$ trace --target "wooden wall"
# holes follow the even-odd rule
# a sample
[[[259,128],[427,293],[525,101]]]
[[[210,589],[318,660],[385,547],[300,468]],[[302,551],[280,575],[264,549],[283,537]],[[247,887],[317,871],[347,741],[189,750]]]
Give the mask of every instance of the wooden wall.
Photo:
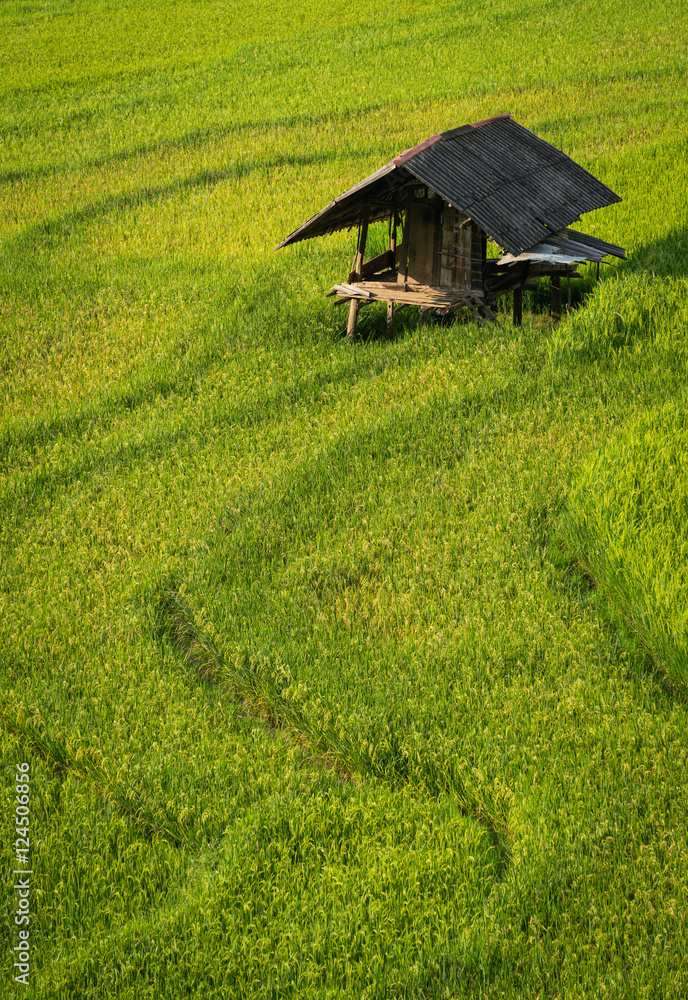
[[[417,189],[410,193],[406,206],[404,237],[399,256],[399,282],[421,285],[483,291],[483,262],[485,258],[485,236],[477,225],[471,222],[465,214],[451,207],[437,196]]]

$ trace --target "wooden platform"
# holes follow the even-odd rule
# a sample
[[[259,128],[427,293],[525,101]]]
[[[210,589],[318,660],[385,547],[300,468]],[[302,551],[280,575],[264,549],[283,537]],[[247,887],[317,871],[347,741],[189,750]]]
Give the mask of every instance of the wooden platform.
[[[345,282],[334,285],[328,295],[339,295],[335,305],[356,301],[359,305],[369,302],[380,301],[410,306],[416,306],[425,311],[432,309],[445,316],[462,308],[467,308],[481,325],[486,319],[496,323],[496,318],[486,303],[481,292],[464,288],[454,288],[395,282],[366,281],[353,283]]]

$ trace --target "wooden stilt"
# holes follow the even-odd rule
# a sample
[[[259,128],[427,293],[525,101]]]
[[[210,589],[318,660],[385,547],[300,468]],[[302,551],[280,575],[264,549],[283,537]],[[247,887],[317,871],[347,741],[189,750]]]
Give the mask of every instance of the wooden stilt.
[[[358,299],[351,299],[347,328],[347,338],[352,341],[355,336],[359,303]]]
[[[391,301],[387,301],[387,309],[386,332],[388,338],[391,338],[393,336],[394,326],[394,303]]]
[[[514,289],[513,296],[513,324],[516,326],[522,326],[522,288],[518,288]]]
[[[560,278],[557,274],[550,277],[551,293],[551,306],[550,315],[555,322],[559,321],[561,317],[561,295]]]

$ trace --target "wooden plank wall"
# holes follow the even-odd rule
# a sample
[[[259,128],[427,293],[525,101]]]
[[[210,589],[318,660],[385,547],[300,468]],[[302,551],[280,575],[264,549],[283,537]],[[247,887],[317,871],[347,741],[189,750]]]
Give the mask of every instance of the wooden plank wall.
[[[429,285],[433,284],[436,211],[435,203],[427,199],[422,201],[413,200],[410,204],[407,213],[407,226],[409,230],[408,259],[408,282],[418,284]]]

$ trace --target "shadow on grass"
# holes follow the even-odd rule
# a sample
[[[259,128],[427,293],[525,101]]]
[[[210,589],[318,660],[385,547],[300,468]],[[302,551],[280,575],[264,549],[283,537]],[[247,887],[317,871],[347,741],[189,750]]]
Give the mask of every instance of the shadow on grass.
[[[553,565],[571,603],[590,610],[596,615],[607,638],[610,655],[610,669],[623,671],[629,679],[646,687],[649,679],[652,683],[649,692],[650,696],[662,710],[670,711],[675,700],[684,700],[684,696],[658,667],[654,659],[643,647],[640,641],[594,579],[569,551],[560,533],[556,533],[547,547],[545,558]]]
[[[662,237],[649,242],[634,250],[627,261],[621,263],[619,267],[622,273],[629,273],[644,272],[655,277],[670,277],[679,278],[688,276],[688,226],[674,228]]]
[[[75,209],[55,218],[37,223],[26,228],[6,241],[3,250],[9,255],[25,255],[36,249],[40,243],[44,249],[54,250],[82,226],[115,213],[170,199],[190,191],[206,188],[210,189],[225,181],[241,179],[257,170],[274,170],[287,166],[304,167],[337,159],[334,152],[325,157],[321,154],[280,156],[266,161],[240,162],[230,168],[214,170],[203,170],[163,185],[140,187],[90,203],[83,208]]]
[[[386,307],[385,303],[375,302],[359,309],[356,327],[355,343],[392,343],[403,339],[418,323],[418,310],[410,307],[395,315],[392,335],[388,333],[387,326]],[[349,313],[349,303],[337,307],[337,316],[335,338],[340,341],[347,341],[347,324]]]
[[[361,114],[373,114],[387,107],[378,101],[362,107],[338,113],[303,114],[280,117],[265,121],[252,120],[226,125],[213,125],[189,131],[180,136],[143,143],[106,155],[94,157],[78,162],[67,162],[50,165],[0,172],[0,185],[35,180],[56,175],[88,170],[96,170],[130,162],[152,155],[198,149],[210,142],[216,142],[235,136],[253,132],[265,133],[280,130],[312,128],[322,125],[341,124],[360,119]],[[70,126],[80,119],[93,117],[92,113],[81,112],[65,118],[65,123]],[[350,159],[364,159],[372,153],[372,149],[350,152]],[[324,163],[329,157],[320,154],[316,159]]]
[[[90,406],[50,418],[33,420],[23,427],[7,426],[0,437],[0,468],[11,468],[14,451],[34,451],[59,438],[83,439],[84,447],[94,425],[102,431],[124,413],[136,411],[156,401],[178,395],[184,398],[193,398],[199,394],[199,381],[223,359],[227,345],[225,338],[219,338],[203,352],[173,372],[160,371],[103,397]],[[75,483],[142,462],[153,462],[162,454],[182,442],[186,435],[183,431],[159,432],[145,441],[134,444],[115,443],[97,457],[85,447],[61,469],[33,468],[14,480],[12,487],[0,492],[0,515],[17,529],[45,498],[59,495]],[[279,418],[295,406],[307,404],[313,412],[330,401],[333,389],[351,384],[352,379],[378,374],[374,366],[361,373],[361,362],[347,351],[333,369],[326,372],[312,371],[307,375],[297,374],[275,391],[262,391],[247,399],[224,398],[208,411],[206,426],[219,424],[249,430]],[[195,331],[201,339],[202,331]]]
[[[409,333],[420,326],[420,312],[417,306],[409,306],[399,310],[394,317],[393,331],[391,335],[387,331],[386,303],[374,302],[359,310],[356,331],[355,342],[364,344],[379,343],[393,343],[404,339]],[[433,312],[424,320],[422,325],[430,327],[434,326],[455,327],[459,330],[463,327],[477,324],[468,309],[463,309],[453,315],[445,317]],[[347,341],[348,304],[338,307],[343,315],[338,320],[336,328],[335,339],[342,341]],[[485,328],[499,329],[493,324],[486,323]]]
[[[262,721],[273,737],[282,735],[304,751],[311,765],[339,773],[340,779],[346,782],[369,778],[393,788],[410,787],[420,796],[427,795],[434,800],[450,799],[461,814],[474,820],[487,832],[496,855],[496,879],[501,880],[510,866],[512,833],[501,819],[491,814],[490,809],[465,786],[460,765],[453,767],[449,776],[428,757],[423,775],[412,767],[404,750],[398,723],[392,712],[360,740],[360,733],[346,732],[346,727],[313,717],[284,690],[284,681],[274,675],[270,656],[244,649],[237,662],[227,662],[213,639],[198,627],[191,609],[182,595],[162,586],[151,614],[156,640],[163,644],[167,641],[174,652],[201,682],[219,684],[229,688],[244,714]],[[330,707],[329,715],[335,718],[337,713]],[[326,708],[326,702],[319,696],[318,701]],[[371,752],[374,744],[379,752]]]

